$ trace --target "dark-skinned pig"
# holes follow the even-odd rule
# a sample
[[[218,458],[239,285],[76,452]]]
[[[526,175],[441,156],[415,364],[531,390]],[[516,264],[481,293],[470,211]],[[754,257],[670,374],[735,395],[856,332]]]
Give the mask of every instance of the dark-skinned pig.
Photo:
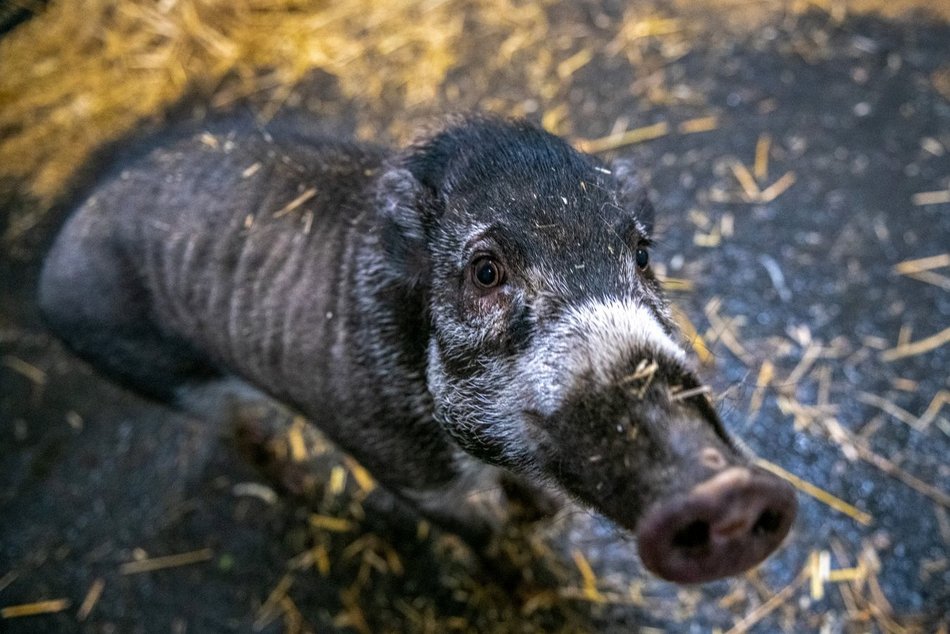
[[[557,488],[636,534],[645,567],[670,581],[697,582],[738,573],[762,561],[786,536],[797,508],[791,487],[759,468],[731,441],[688,361],[649,261],[653,208],[629,163],[608,164],[525,122],[475,116],[455,118],[399,152],[308,134],[305,125],[278,121],[265,128],[233,119],[163,134],[108,169],[79,202],[45,262],[38,294],[51,329],[74,351],[111,377],[152,397],[174,403],[184,389],[213,377],[235,375],[304,414],[388,487],[435,521],[479,545],[498,527],[464,503],[467,494],[503,473]]]

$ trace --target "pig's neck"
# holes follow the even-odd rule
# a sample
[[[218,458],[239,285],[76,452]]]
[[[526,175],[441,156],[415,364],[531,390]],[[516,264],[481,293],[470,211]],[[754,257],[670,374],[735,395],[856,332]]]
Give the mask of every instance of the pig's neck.
[[[341,313],[334,340],[328,351],[336,372],[330,379],[322,403],[306,413],[339,444],[355,456],[389,487],[400,491],[424,490],[442,486],[457,477],[459,450],[433,418],[432,399],[426,385],[426,365],[428,341],[430,330],[425,291],[408,288],[403,280],[395,276],[390,259],[384,255],[375,232],[371,229],[360,234],[357,247],[346,263],[347,273],[340,282]]]
[[[344,445],[346,436],[357,430],[372,428],[379,432],[395,430],[436,438],[444,434],[432,418],[431,398],[426,386],[426,354],[429,330],[425,292],[409,289],[395,274],[372,225],[360,223],[347,229],[338,239],[352,247],[338,250],[335,265],[340,267],[340,273],[328,288],[319,280],[312,284],[312,305],[309,311],[299,311],[310,323],[307,329],[297,322],[296,332],[286,340],[296,342],[294,349],[287,350],[284,358],[292,359],[272,382],[279,399],[289,401]]]
[[[366,362],[356,369],[372,389],[381,390],[389,406],[420,419],[431,419],[431,399],[426,384],[426,362],[430,329],[426,292],[420,288],[410,288],[405,281],[396,275],[375,234],[366,236],[363,252],[357,259],[350,286],[354,292],[350,303],[357,308],[352,314],[351,332],[357,333],[352,344]]]

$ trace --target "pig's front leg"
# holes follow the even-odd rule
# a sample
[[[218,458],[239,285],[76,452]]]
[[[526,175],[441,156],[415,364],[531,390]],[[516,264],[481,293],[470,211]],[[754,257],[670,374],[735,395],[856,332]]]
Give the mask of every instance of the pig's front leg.
[[[467,458],[461,458],[459,474],[454,480],[436,488],[401,489],[399,493],[422,515],[439,527],[457,535],[476,551],[486,552],[496,537],[501,534],[507,519],[507,501],[500,483],[501,470],[481,464]]]
[[[507,471],[487,465],[462,454],[449,458],[441,453],[431,454],[402,447],[398,453],[381,457],[353,447],[348,452],[365,466],[373,465],[372,473],[382,486],[435,526],[458,536],[480,555],[487,553],[509,526],[528,523],[554,514],[559,506],[551,493]],[[309,461],[295,462],[286,449],[286,436],[293,413],[280,407],[267,398],[247,399],[229,392],[234,397],[224,416],[231,419],[234,426],[238,445],[246,456],[277,485],[286,492],[312,500],[323,498],[322,493],[308,490],[327,466]],[[318,444],[317,438],[323,435],[307,425],[303,430],[306,444]],[[432,472],[442,474],[438,481],[430,481]],[[454,477],[444,479],[447,472],[454,473]],[[261,408],[272,408],[264,414]]]
[[[562,506],[563,500],[546,488],[511,472],[465,458],[458,478],[446,486],[434,490],[402,492],[421,514],[442,528],[458,535],[474,549],[482,554],[489,552],[508,527],[521,526],[553,516]]]
[[[538,483],[511,472],[505,471],[500,474],[500,483],[507,500],[508,516],[509,523],[527,524],[553,517],[562,507],[565,501],[563,497],[554,491]]]
[[[565,499],[537,483],[502,469],[472,462],[457,480],[437,491],[413,492],[406,496],[421,514],[441,528],[458,536],[469,546],[479,562],[479,568],[485,580],[522,596],[529,596],[541,586],[557,581],[533,560],[533,550],[527,542],[535,522],[551,517],[561,508]]]

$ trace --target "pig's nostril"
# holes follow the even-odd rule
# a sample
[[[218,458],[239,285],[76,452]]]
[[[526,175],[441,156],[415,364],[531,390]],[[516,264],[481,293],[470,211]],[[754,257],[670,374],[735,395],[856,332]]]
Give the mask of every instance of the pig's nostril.
[[[783,514],[779,511],[771,509],[765,509],[759,516],[752,528],[753,535],[761,535],[774,533],[782,526],[783,520]]]
[[[672,545],[677,548],[684,549],[694,549],[702,547],[708,544],[710,540],[710,526],[708,522],[701,520],[695,520],[674,533],[672,540]]]

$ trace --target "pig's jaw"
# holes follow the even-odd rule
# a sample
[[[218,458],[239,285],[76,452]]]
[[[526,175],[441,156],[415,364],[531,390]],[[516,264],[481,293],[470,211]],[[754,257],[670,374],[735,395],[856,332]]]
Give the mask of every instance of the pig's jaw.
[[[521,412],[522,392],[511,385],[509,361],[493,357],[478,359],[479,371],[465,377],[454,377],[447,373],[439,343],[434,338],[430,341],[427,371],[427,385],[433,400],[434,418],[465,452],[485,462],[523,473],[531,472],[533,463],[531,448],[524,433],[525,427]]]

